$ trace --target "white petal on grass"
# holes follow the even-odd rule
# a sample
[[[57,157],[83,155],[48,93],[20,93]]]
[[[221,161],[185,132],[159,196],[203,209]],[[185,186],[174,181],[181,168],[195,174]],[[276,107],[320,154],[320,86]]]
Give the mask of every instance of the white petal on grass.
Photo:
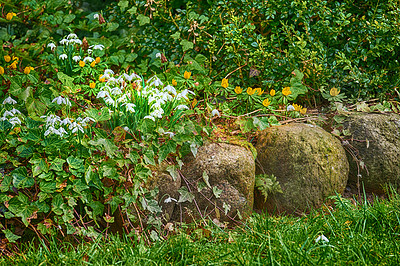
[[[65,58],[66,60],[68,56],[65,54],[61,54],[59,57],[59,59],[65,60]]]
[[[171,197],[169,197],[163,201],[165,202],[163,203],[171,203],[172,201],[177,202],[177,200]]]
[[[14,114],[11,112],[7,110],[3,113],[3,117],[6,118],[8,117],[6,116],[14,117]]]
[[[54,51],[54,50],[56,47],[57,46],[53,43],[50,43],[46,46],[49,48],[53,51]]]
[[[67,125],[68,123],[68,125],[72,123],[71,119],[67,117],[68,118],[63,119],[60,123],[60,125]]]
[[[87,56],[89,57],[85,57],[83,60],[85,63],[90,62],[90,63],[94,61],[95,59],[91,57]]]
[[[128,103],[127,105],[126,103],[126,110],[133,113],[134,112],[135,112],[134,106],[135,108],[136,106],[136,105],[132,103]]]
[[[328,243],[329,241],[329,239],[325,236],[323,234],[319,236],[318,236],[315,241],[317,244],[320,240],[321,241],[325,243]]]
[[[63,44],[68,45],[69,44],[69,40],[67,39],[62,39],[60,42],[60,44],[65,45]]]
[[[22,113],[18,110],[14,108],[11,110],[10,111],[11,113],[16,114],[20,114]]]
[[[73,59],[76,63],[77,62],[82,58],[79,56],[73,56],[72,60]]]
[[[212,117],[217,116],[219,117],[220,115],[219,111],[217,109],[213,109],[215,110],[212,110],[211,115]]]
[[[156,58],[161,58],[161,53],[156,53]]]
[[[101,98],[110,97],[110,95],[108,91],[100,91],[97,96],[97,98]]]
[[[10,96],[8,97],[4,100],[2,104],[4,105],[5,104],[13,104],[11,105],[17,104],[17,101],[16,101],[12,98]]]
[[[8,120],[14,127],[16,124],[21,124],[21,120],[17,117],[12,117],[12,118]]]
[[[105,48],[104,45],[100,44],[95,44],[97,45],[93,45],[89,47],[92,48],[94,50],[103,50]]]
[[[179,105],[174,109],[182,110],[189,109],[189,107],[185,105]]]
[[[287,107],[287,111],[294,111],[295,109],[293,105],[288,105]]]
[[[69,36],[68,34],[66,38],[69,40],[72,39],[76,39],[79,37],[74,33],[70,33]]]
[[[175,96],[177,95],[176,89],[172,86],[171,85],[167,85],[164,89]]]

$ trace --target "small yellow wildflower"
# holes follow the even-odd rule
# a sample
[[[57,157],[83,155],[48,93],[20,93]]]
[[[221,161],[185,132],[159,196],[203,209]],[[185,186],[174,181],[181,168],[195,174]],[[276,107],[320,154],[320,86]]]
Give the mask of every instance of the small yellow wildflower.
[[[174,79],[172,79],[172,86],[177,86],[177,81]]]
[[[95,61],[97,65],[99,62],[100,64],[101,58],[100,57],[96,57]]]
[[[291,94],[293,92],[290,91],[290,87],[284,87],[282,91],[282,94],[285,96],[287,96]]]
[[[10,64],[9,68],[16,69],[17,67],[17,61],[14,61],[14,62]]]
[[[260,96],[264,93],[264,92],[265,91],[260,88],[256,88],[255,90],[258,94]]]
[[[337,96],[340,92],[340,90],[339,90],[335,87],[334,87],[330,89],[330,95],[333,97]]]
[[[100,74],[99,79],[100,82],[105,82],[105,79],[102,74],[101,76]],[[102,77],[103,77],[103,78],[102,79]]]
[[[189,79],[191,75],[191,72],[185,71],[184,73],[184,77],[185,79]]]
[[[241,87],[237,86],[236,86],[234,91],[235,91],[236,94],[241,94],[243,90]]]
[[[85,66],[85,62],[81,60],[79,63],[79,65],[80,67],[84,67]]]
[[[256,90],[250,87],[248,87],[247,90],[247,94],[249,95],[253,95],[254,94]]]
[[[9,55],[5,55],[4,58],[5,62],[7,62],[7,63],[11,61],[11,57]]]
[[[197,104],[198,103],[197,99],[194,99],[192,103],[192,107],[194,108]]]
[[[89,85],[90,88],[93,89],[95,88],[96,84],[95,82],[91,82]]]
[[[302,108],[300,111],[301,114],[304,115],[306,114],[307,110],[307,108]]]
[[[92,68],[95,67],[96,63],[96,61],[92,61],[90,65]]]
[[[11,13],[7,13],[6,18],[8,20],[12,20],[13,17],[16,16],[16,13],[10,12]]]
[[[0,67],[0,75],[3,75],[4,73],[4,69],[1,65]]]
[[[302,108],[302,106],[297,104],[293,104],[293,106],[295,110],[296,111],[300,111]]]
[[[264,107],[268,107],[270,104],[271,103],[269,99],[267,97],[262,103]]]
[[[224,78],[225,79],[222,79],[221,85],[223,88],[227,88],[229,86],[228,79]]]
[[[271,96],[275,96],[276,92],[274,89],[271,89],[270,94]]]
[[[19,60],[19,58],[15,56],[13,56],[12,59],[13,62],[14,60],[17,61]]]
[[[30,67],[26,67],[24,68],[24,72],[27,76],[33,69],[34,71],[34,68],[29,66]]]

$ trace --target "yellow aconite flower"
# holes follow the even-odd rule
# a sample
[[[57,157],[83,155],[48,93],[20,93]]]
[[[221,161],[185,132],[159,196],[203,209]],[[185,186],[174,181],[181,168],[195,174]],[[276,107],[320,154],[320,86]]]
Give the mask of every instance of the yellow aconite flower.
[[[85,62],[84,61],[80,61],[79,64],[80,67],[84,67],[85,66]]]
[[[241,94],[243,90],[241,87],[237,86],[236,86],[234,91],[235,91],[236,94]]]
[[[197,104],[198,103],[197,99],[194,99],[192,103],[192,107],[194,108]]]
[[[0,67],[0,75],[3,75],[4,73],[4,69],[1,65]]]
[[[5,55],[4,58],[4,59],[7,63],[11,61],[11,57],[9,55]]]
[[[256,90],[250,87],[248,87],[247,90],[247,94],[249,95],[253,95],[254,94]]]
[[[271,97],[272,96],[275,96],[276,92],[273,88],[270,92]]]
[[[32,67],[25,67],[24,69],[24,73],[27,75],[33,70],[35,69]]]
[[[262,102],[263,106],[268,107],[270,104],[271,103],[269,99],[268,98],[266,99]]]
[[[20,59],[18,57],[14,56],[12,58],[13,62],[14,60],[18,61]]]
[[[255,90],[258,94],[259,96],[263,94],[264,92],[265,91],[260,88],[256,88]]]
[[[191,72],[185,71],[184,73],[184,77],[185,79],[189,79],[191,75]]]
[[[223,88],[227,88],[229,86],[228,79],[224,78],[225,79],[222,79],[221,85]]]
[[[16,69],[17,67],[17,61],[13,61],[15,62],[11,63],[9,67],[13,69]]]
[[[105,78],[104,77],[102,78],[103,75],[100,75],[99,78],[100,83],[101,82],[105,82]]]
[[[302,106],[297,104],[293,104],[293,106],[295,110],[296,111],[300,111],[302,108]]]
[[[92,68],[95,67],[96,63],[96,61],[92,61],[90,65]]]
[[[177,83],[175,79],[172,79],[172,84],[173,86],[177,86]]]
[[[10,12],[11,13],[7,13],[6,18],[8,20],[12,20],[13,17],[16,16],[16,13]]]
[[[101,59],[100,57],[96,57],[95,62],[96,64],[100,63]]]
[[[302,108],[300,111],[301,114],[305,115],[307,111],[307,108]]]
[[[96,84],[95,82],[91,82],[89,85],[90,88],[93,89],[95,88]]]
[[[282,94],[285,96],[287,96],[291,94],[293,92],[290,91],[290,87],[285,87],[284,89],[283,87]]]
[[[340,89],[339,91],[336,87],[334,87],[330,89],[330,95],[334,97],[338,95],[340,93]]]

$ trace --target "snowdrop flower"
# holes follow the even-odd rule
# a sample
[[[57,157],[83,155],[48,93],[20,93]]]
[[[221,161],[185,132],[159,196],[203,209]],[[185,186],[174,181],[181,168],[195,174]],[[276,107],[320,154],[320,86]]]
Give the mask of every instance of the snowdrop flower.
[[[69,40],[67,39],[62,39],[60,42],[60,44],[64,45],[64,44],[68,45],[69,44]]]
[[[78,39],[73,39],[68,42],[73,43],[75,43],[81,45],[82,45],[82,41]]]
[[[97,96],[97,98],[101,98],[110,97],[110,95],[108,91],[100,91]]]
[[[89,48],[90,49],[87,49],[88,54],[91,55],[93,51],[93,50]]]
[[[91,122],[95,122],[95,120],[89,117],[87,117],[83,119],[79,117],[81,120],[81,125],[84,127],[86,127],[88,122],[93,121]]]
[[[146,116],[142,119],[150,119],[154,121],[155,123],[155,118],[152,116]]]
[[[80,61],[81,57],[79,56],[74,56],[72,59],[76,62]]]
[[[156,56],[156,58],[161,58],[161,53],[157,53]]]
[[[90,63],[94,61],[95,59],[91,57],[87,56],[89,57],[85,57],[83,60],[86,64],[88,60]]]
[[[166,131],[168,132],[164,132],[165,135],[169,135],[170,139],[171,138],[175,135],[173,132]]]
[[[10,112],[14,114],[20,114],[22,113],[18,110],[14,108],[10,111]]]
[[[73,122],[69,119],[71,118],[66,117],[68,118],[63,119],[60,123],[60,125],[65,125],[70,124]]]
[[[45,131],[44,136],[48,136],[50,134],[54,133],[55,129],[55,128],[51,126]]]
[[[146,83],[150,83],[149,86],[153,86],[157,87],[159,86],[163,86],[163,84],[160,79],[156,76],[154,76]]]
[[[126,126],[122,128],[127,132],[131,132],[130,131],[129,127]]]
[[[17,104],[17,101],[16,101],[9,96],[10,97],[8,97],[4,100],[2,104],[4,105],[5,104],[13,104],[11,105]]]
[[[50,43],[46,46],[49,48],[53,51],[54,51],[54,50],[56,47],[57,46],[53,43]]]
[[[99,44],[95,44],[97,45],[93,45],[89,47],[92,48],[94,50],[103,50],[104,49],[104,45]]]
[[[320,240],[321,241],[325,243],[328,243],[329,241],[329,239],[325,236],[323,234],[319,236],[318,236],[316,240],[315,241],[317,244]]]
[[[128,103],[127,105],[126,103],[126,110],[133,113],[134,112],[135,112],[134,106],[135,108],[136,106],[136,105],[132,103]]]
[[[95,19],[99,19],[99,14],[97,13],[93,15],[94,20]]]
[[[150,114],[150,115],[154,117],[162,118],[162,116],[164,112],[164,110],[162,109],[157,109]]]
[[[177,202],[177,200],[171,197],[169,197],[163,201],[165,202],[163,203],[171,203],[172,201]]]
[[[76,39],[79,37],[74,33],[69,33],[71,34],[67,35],[67,39]]]
[[[118,103],[123,103],[124,105],[127,101],[127,96],[128,95],[124,94],[119,98],[117,100]]]
[[[177,93],[175,88],[173,86],[169,85],[167,85],[164,89],[169,92],[175,96],[176,96]]]
[[[39,118],[46,118],[46,124],[47,126],[51,125],[49,126],[54,126],[57,122],[61,122],[61,118],[55,115],[52,114],[48,116],[42,116]]]
[[[213,109],[215,110],[212,110],[211,115],[212,117],[217,116],[219,117],[220,115],[219,111],[217,109]]]
[[[110,97],[106,97],[105,99],[105,103],[108,104],[109,104],[115,107],[116,105],[115,101],[111,98]]]
[[[12,117],[12,118],[8,120],[14,127],[16,124],[21,124],[21,122],[19,118],[17,117]]]
[[[289,105],[288,107],[287,105],[287,111],[294,111],[295,109],[293,105]]]
[[[111,89],[111,91],[110,91],[112,95],[118,95],[122,94],[122,90],[118,87],[113,87],[115,88]]]
[[[55,98],[52,101],[52,103],[56,102],[58,105],[65,104],[69,106],[71,106],[71,104],[69,100],[66,98],[61,97],[63,96],[59,96]]]
[[[189,109],[189,107],[185,105],[179,105],[174,109],[182,110]]]
[[[77,123],[75,122],[74,122],[70,125],[69,126],[69,130],[73,129],[72,130],[71,132],[74,133],[78,132],[78,130],[82,132],[83,134],[84,132],[83,127]]]
[[[7,118],[7,116],[15,117],[13,116],[15,115],[11,112],[7,110],[3,113],[3,117],[6,118]]]
[[[104,75],[114,75],[114,74],[113,70],[109,69],[105,69],[107,70],[104,70]]]
[[[68,56],[65,54],[61,54],[59,57],[59,59],[65,60],[65,58],[66,60]]]

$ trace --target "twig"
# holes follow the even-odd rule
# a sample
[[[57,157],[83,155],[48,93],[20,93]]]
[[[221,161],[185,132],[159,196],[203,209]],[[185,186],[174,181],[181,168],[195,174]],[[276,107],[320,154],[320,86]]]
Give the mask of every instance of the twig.
[[[230,75],[239,70],[248,64],[246,62],[244,65],[240,66],[236,69],[232,71],[225,76],[225,78],[228,78]]]

